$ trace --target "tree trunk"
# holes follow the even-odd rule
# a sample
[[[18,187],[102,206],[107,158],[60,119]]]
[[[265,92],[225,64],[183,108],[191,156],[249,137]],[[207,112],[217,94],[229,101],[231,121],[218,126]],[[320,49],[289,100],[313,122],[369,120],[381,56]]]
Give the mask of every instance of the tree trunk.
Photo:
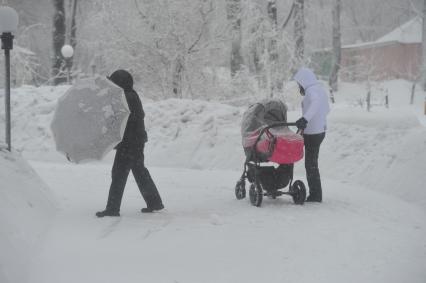
[[[332,67],[329,79],[329,85],[333,91],[338,91],[338,74],[340,66],[341,56],[341,39],[340,18],[341,4],[341,0],[335,0],[332,12],[333,26],[333,50]]]
[[[370,79],[371,79],[368,75],[367,82],[367,98],[366,96],[367,111],[369,112],[371,108],[371,91],[372,87]]]
[[[410,100],[410,104],[412,105],[414,104],[415,90],[416,86],[416,82],[414,81],[412,85],[411,92]]]
[[[52,76],[54,77],[53,84],[55,85],[67,81],[61,70],[63,66],[64,62],[63,57],[62,59],[61,49],[65,42],[65,32],[66,30],[65,17],[64,0],[53,0],[55,11],[53,21],[53,43],[54,53],[52,69]]]
[[[227,0],[227,18],[231,25],[231,36],[232,40],[231,55],[230,66],[231,64],[231,74],[233,78],[241,69],[243,63],[243,59],[241,53],[241,42],[242,38],[241,27],[241,0]]]
[[[172,81],[172,88],[173,94],[175,98],[183,98],[182,94],[183,74],[184,67],[183,63],[183,59],[181,56],[177,56],[173,70]]]
[[[269,67],[270,75],[269,74],[270,81],[270,96],[273,97],[280,87],[280,82],[279,77],[278,66],[279,62],[277,37],[278,33],[277,32],[277,13],[276,0],[269,0],[267,4],[267,9],[268,15],[271,25],[271,29],[272,29],[270,41],[269,52],[269,59],[270,69]]]
[[[424,0],[423,7],[423,20],[422,39],[422,65],[421,69],[422,73],[422,87],[425,92],[426,90],[426,0]]]
[[[272,35],[271,39],[269,52],[270,54],[270,58],[271,62],[275,62],[278,60],[277,41],[277,15],[276,0],[269,0],[267,6],[268,15],[271,25],[272,31]]]
[[[369,112],[371,108],[371,89],[368,89],[366,101],[367,105],[367,111]]]
[[[74,50],[74,53],[77,45],[76,33],[77,29],[76,22],[76,14],[77,10],[78,0],[73,0],[72,11],[71,19],[70,34],[70,44],[73,48]],[[73,60],[74,56],[69,59],[69,68],[71,69],[73,65]]]
[[[250,53],[253,59],[254,70],[257,80],[259,88],[263,89],[265,88],[267,83],[266,80],[265,67],[266,63],[264,59],[265,45],[265,39],[262,34],[262,36],[261,37],[257,37],[254,41],[250,48]],[[253,37],[256,32],[256,30],[253,30]]]
[[[294,38],[295,46],[293,62],[292,67],[294,72],[303,64],[304,56],[304,34],[305,30],[304,11],[304,0],[295,0],[294,13]]]
[[[294,72],[303,64],[304,56],[304,35],[305,31],[304,8],[304,0],[295,0],[294,13],[294,19],[295,17],[294,26],[294,32],[295,50],[293,66]]]

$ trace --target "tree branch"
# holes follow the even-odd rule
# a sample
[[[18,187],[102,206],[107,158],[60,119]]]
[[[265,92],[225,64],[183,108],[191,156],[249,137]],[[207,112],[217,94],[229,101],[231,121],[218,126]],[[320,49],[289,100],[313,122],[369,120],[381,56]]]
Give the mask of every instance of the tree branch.
[[[207,25],[207,18],[209,14],[213,12],[214,8],[213,10],[212,2],[210,0],[209,5],[210,3],[209,8],[205,13],[202,8],[201,6],[199,10],[199,11],[201,15],[203,22],[199,33],[198,34],[197,38],[195,40],[188,49],[187,52],[189,54],[193,52],[196,46],[200,41],[204,32],[205,28]]]
[[[281,30],[284,30],[286,27],[291,17],[294,10],[295,4],[295,2],[293,2],[289,13],[286,19],[282,25],[281,28]]]

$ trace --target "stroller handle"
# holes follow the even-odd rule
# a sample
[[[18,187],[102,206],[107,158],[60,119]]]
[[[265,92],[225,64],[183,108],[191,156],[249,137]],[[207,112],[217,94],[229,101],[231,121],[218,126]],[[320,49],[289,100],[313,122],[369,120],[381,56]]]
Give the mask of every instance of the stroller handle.
[[[298,125],[294,122],[292,123],[284,122],[280,122],[276,123],[269,125],[263,129],[268,129],[276,127],[289,126],[296,126]]]
[[[291,123],[283,122],[279,122],[267,126],[262,129],[259,135],[259,140],[264,133],[265,132],[272,128],[288,126],[297,126],[297,124],[295,122]]]
[[[276,127],[289,126],[293,126],[297,127],[297,123],[295,122],[288,123],[286,122],[278,122],[280,123],[275,123],[268,126],[263,129],[264,131],[261,132],[262,135],[265,131],[266,131],[272,128]],[[303,135],[303,129],[299,129],[299,127],[296,133],[299,134]]]

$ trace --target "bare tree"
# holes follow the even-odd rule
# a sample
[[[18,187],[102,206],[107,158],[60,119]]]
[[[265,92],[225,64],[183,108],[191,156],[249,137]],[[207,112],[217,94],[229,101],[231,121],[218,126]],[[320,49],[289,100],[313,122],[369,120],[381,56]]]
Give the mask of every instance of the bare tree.
[[[54,77],[53,84],[56,85],[66,80],[64,76],[61,76],[61,68],[63,64],[63,60],[61,52],[61,49],[65,42],[65,32],[66,30],[65,17],[64,0],[53,0],[55,10],[53,20],[53,43],[54,53],[52,69],[52,76]]]
[[[241,54],[241,43],[242,39],[241,24],[241,0],[226,0],[227,8],[227,18],[231,25],[232,48],[231,51],[231,75],[234,77],[238,71],[240,71],[241,67],[243,63],[243,58]]]
[[[295,0],[294,12],[294,34],[295,48],[294,61],[293,68],[299,68],[302,63],[304,59],[304,48],[305,50],[304,41],[305,26],[304,11],[304,0]]]
[[[338,91],[338,74],[340,66],[341,56],[341,39],[340,18],[341,4],[341,0],[334,0],[334,5],[332,10],[333,26],[333,50],[332,67],[331,72],[329,78],[329,85],[333,91]]]

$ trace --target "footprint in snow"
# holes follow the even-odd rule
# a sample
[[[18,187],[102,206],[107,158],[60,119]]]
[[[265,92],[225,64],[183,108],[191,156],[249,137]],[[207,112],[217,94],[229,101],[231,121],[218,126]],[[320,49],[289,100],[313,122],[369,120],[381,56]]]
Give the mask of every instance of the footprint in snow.
[[[223,220],[222,219],[219,215],[215,214],[210,214],[210,223],[213,225],[221,225],[223,224]]]

